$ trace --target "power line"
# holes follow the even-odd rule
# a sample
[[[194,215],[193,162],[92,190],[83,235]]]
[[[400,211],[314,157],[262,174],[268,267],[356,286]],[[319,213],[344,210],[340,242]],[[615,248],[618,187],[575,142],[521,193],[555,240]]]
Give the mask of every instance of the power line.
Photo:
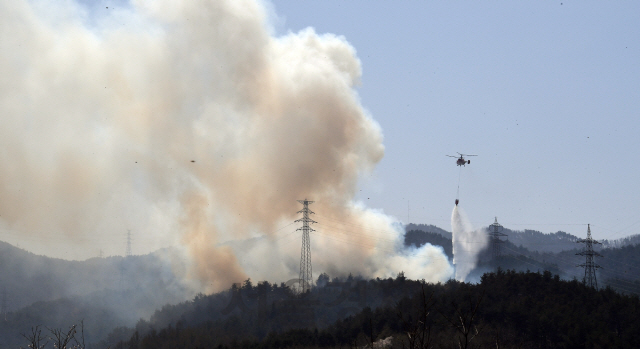
[[[617,274],[621,277],[612,276],[616,278],[606,280],[606,284],[609,285],[614,286],[619,289],[631,293],[637,293],[637,289],[638,285],[624,278],[624,274],[614,269],[614,270],[609,269],[609,274]],[[556,254],[546,255],[545,258],[549,258],[549,262],[555,262],[558,270],[568,276],[578,277],[580,275],[571,269],[565,269],[560,266],[568,266],[573,264],[573,262],[566,258],[562,258],[563,254]],[[530,258],[522,254],[518,251],[512,249],[505,245],[505,249],[506,249],[516,254],[516,255],[510,255],[515,259],[535,267],[539,267],[525,260],[518,258],[517,255],[523,256],[523,257]],[[535,258],[531,260],[540,263]],[[629,287],[636,288],[636,290],[629,289]],[[615,261],[609,261],[615,263]]]
[[[612,233],[613,234],[609,236],[609,239],[611,239],[615,236],[618,236],[626,230],[634,226],[639,223],[640,223],[640,220],[639,220],[629,225],[624,228],[618,230]],[[594,227],[602,228],[602,229],[611,231],[613,230],[607,229],[607,228],[594,225]]]
[[[382,233],[384,234],[397,236],[399,232],[392,231],[385,229],[378,229],[372,228],[362,225],[336,219],[318,215],[317,217],[322,219],[331,221],[344,225],[360,228],[360,230]]]
[[[565,274],[572,276],[578,277],[580,275],[572,270],[574,269],[564,269],[559,266],[569,266],[574,265],[572,259],[565,255],[568,258],[563,258],[561,252],[556,254],[545,255],[545,259],[556,264],[559,270]],[[612,274],[614,278],[615,277],[619,276],[618,281],[628,283],[629,285],[636,286],[634,283],[625,279],[626,276],[621,272],[615,269],[608,269],[608,274]],[[609,263],[620,264],[624,264],[626,263],[617,262],[613,260],[609,259]],[[506,249],[516,253],[522,255],[520,252],[516,251],[505,246]],[[611,283],[608,280],[607,283]]]
[[[607,284],[614,286],[618,289],[625,291],[631,294],[638,292],[633,290],[626,287],[636,287],[637,285],[632,283],[627,280],[621,279],[613,279],[607,280]],[[522,262],[530,265],[537,268],[544,267],[544,265],[536,265],[525,260],[519,258],[515,255],[511,255],[511,257]],[[559,271],[569,276],[577,277],[578,275],[572,272],[570,272],[561,268],[558,268]],[[526,257],[519,252],[509,248],[505,246],[506,249],[517,254],[521,256]],[[630,285],[624,285],[619,282],[625,282]],[[533,261],[537,261],[534,258]]]
[[[294,232],[295,234],[297,230],[295,230],[279,237],[276,238],[272,241],[275,242],[282,241],[282,240],[291,236],[293,236]]]

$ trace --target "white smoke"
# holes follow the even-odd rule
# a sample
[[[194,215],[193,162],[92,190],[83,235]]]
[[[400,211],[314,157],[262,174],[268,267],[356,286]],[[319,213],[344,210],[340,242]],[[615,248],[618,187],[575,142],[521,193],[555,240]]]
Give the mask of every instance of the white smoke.
[[[183,247],[191,265],[187,276],[209,290],[218,290],[247,278],[281,280],[297,276],[299,244],[283,242],[274,231],[297,218],[298,199],[316,200],[311,209],[318,213],[318,232],[312,235],[313,270],[391,277],[403,269],[407,275],[442,282],[451,272],[442,251],[431,246],[406,252],[402,246],[402,232],[394,228],[392,218],[353,202],[359,176],[372,170],[384,155],[380,126],[363,109],[356,89],[362,70],[354,48],[342,37],[330,34],[318,35],[312,28],[274,38],[263,3],[254,0],[134,1],[124,7],[88,9],[72,1],[59,2],[18,0],[0,2],[0,154],[0,226],[32,244],[32,251],[64,258],[88,258],[104,248],[107,255],[124,252],[124,235],[129,228],[134,234],[134,251],[141,253],[169,245]],[[250,246],[237,241],[258,241]]]
[[[478,229],[474,230],[464,212],[456,205],[453,210],[451,219],[453,246],[453,263],[455,267],[455,280],[464,281],[468,275],[475,267],[477,263],[478,255],[488,244],[488,233],[483,229]]]

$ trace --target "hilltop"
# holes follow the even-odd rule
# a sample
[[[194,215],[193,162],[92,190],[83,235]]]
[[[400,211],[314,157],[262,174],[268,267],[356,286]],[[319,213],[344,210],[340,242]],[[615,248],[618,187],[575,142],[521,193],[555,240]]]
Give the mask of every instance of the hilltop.
[[[220,294],[196,297],[193,301],[163,309],[155,314],[149,322],[140,322],[129,336],[114,344],[114,348],[226,348],[312,348],[365,347],[384,342],[397,348],[454,347],[517,347],[522,348],[555,347],[609,347],[632,348],[640,339],[640,322],[636,316],[640,308],[639,297],[621,295],[609,288],[597,291],[576,281],[564,281],[550,272],[517,272],[500,270],[485,274],[477,285],[452,281],[442,284],[432,284],[406,279],[400,273],[396,279],[354,280],[345,284],[345,280],[332,281],[303,296],[287,295],[277,296],[284,291],[267,283],[247,284]],[[247,303],[242,307],[232,301],[239,296]],[[264,298],[251,297],[252,293],[264,294]],[[347,302],[357,307],[351,310]]]
[[[172,269],[180,264],[170,262],[171,251],[166,249],[142,256],[94,258],[83,261],[70,261],[37,255],[0,241],[0,281],[2,297],[6,296],[7,313],[3,315],[0,328],[1,348],[15,348],[24,341],[20,333],[27,333],[33,325],[44,324],[51,328],[65,328],[84,319],[87,339],[96,341],[104,337],[117,326],[132,326],[142,317],[148,317],[158,308],[168,303],[177,303],[194,295],[176,278]]]

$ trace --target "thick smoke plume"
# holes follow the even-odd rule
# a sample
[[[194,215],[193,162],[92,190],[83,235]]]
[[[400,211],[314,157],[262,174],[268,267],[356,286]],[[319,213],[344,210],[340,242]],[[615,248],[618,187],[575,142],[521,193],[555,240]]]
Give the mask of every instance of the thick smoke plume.
[[[0,2],[0,152],[0,223],[5,234],[16,241],[32,241],[32,251],[64,258],[87,258],[102,249],[108,254],[123,254],[126,230],[132,230],[138,253],[169,245],[183,246],[191,267],[187,276],[209,290],[218,290],[247,278],[280,280],[297,276],[300,234],[281,238],[295,229],[277,231],[297,218],[298,199],[313,199],[317,233],[312,234],[313,271],[390,276],[402,270],[409,276],[436,281],[448,279],[452,269],[441,250],[429,245],[418,250],[404,251],[401,231],[388,216],[353,202],[359,176],[372,170],[384,155],[380,126],[364,111],[356,91],[362,69],[354,48],[342,37],[305,30],[275,38],[263,3],[251,0],[187,1],[138,1],[122,6],[96,6],[89,8],[70,1],[53,2],[16,0]]]
[[[483,229],[474,230],[464,212],[456,205],[453,210],[451,219],[453,246],[453,263],[455,267],[455,280],[464,281],[468,275],[475,267],[478,259],[478,254],[488,245],[488,233]]]

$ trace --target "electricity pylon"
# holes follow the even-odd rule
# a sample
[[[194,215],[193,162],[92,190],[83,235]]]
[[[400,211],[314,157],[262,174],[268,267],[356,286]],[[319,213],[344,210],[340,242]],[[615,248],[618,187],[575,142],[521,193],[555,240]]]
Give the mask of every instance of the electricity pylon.
[[[497,222],[497,217],[495,217],[495,222],[489,226],[489,235],[491,244],[492,254],[492,258],[495,259],[499,258],[501,255],[501,249],[500,244],[505,242],[499,238],[507,235],[501,232],[504,227]]]
[[[310,211],[308,206],[315,201],[303,200],[296,200],[303,204],[303,209],[297,213],[303,213],[303,218],[297,220],[294,222],[302,222],[304,225],[296,230],[302,230],[302,243],[300,265],[299,284],[300,282],[300,293],[304,293],[310,290],[313,281],[312,276],[312,270],[310,246],[310,241],[309,232],[316,231],[309,226],[310,223],[317,223],[309,218],[309,214],[314,214],[314,212]]]
[[[576,255],[586,256],[586,262],[576,266],[585,268],[585,275],[583,280],[584,284],[588,286],[593,288],[598,289],[596,275],[596,269],[602,268],[594,262],[594,256],[602,257],[602,255],[597,252],[593,251],[593,244],[602,244],[591,237],[590,225],[588,223],[588,231],[586,239],[579,239],[575,242],[580,243],[585,243],[585,248],[582,252],[576,253]]]
[[[128,230],[127,237],[127,243],[126,248],[125,257],[129,257],[132,255],[131,244],[131,234],[130,230]]]
[[[131,232],[132,231],[128,230],[127,235],[126,247],[125,256],[121,262],[120,263],[119,269],[120,273],[120,289],[123,290],[125,286],[124,281],[125,274],[127,270],[127,260],[129,260],[132,255],[131,243],[132,239],[131,236]]]

